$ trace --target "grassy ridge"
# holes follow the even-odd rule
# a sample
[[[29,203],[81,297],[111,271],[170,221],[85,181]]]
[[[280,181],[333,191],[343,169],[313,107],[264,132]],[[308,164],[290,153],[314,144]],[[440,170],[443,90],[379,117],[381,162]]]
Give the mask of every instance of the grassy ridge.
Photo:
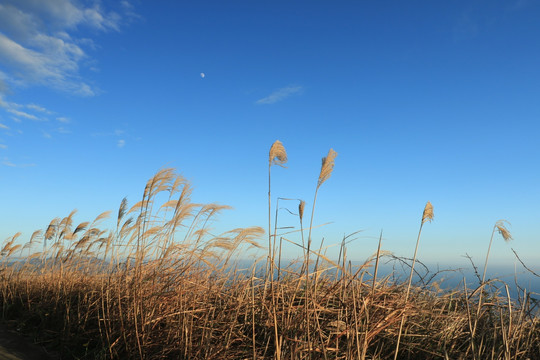
[[[540,359],[540,319],[534,315],[534,303],[525,291],[515,303],[504,292],[502,297],[490,290],[490,282],[482,281],[482,286],[443,292],[436,287],[416,287],[409,281],[404,284],[391,283],[390,277],[377,278],[376,272],[382,253],[380,249],[362,265],[353,267],[347,258],[344,240],[338,259],[327,259],[322,248],[311,248],[311,223],[304,229],[302,221],[305,202],[299,201],[300,240],[296,242],[305,252],[298,266],[281,268],[281,241],[293,241],[276,235],[277,214],[274,225],[269,220],[268,245],[265,271],[256,271],[257,262],[248,270],[235,268],[237,256],[260,246],[264,230],[258,227],[235,229],[220,235],[213,235],[210,226],[217,213],[228,207],[215,204],[193,204],[190,200],[191,188],[187,181],[170,169],[164,169],[147,182],[142,199],[131,207],[123,200],[118,212],[115,230],[101,229],[100,222],[111,214],[103,213],[92,222],[73,225],[74,211],[67,217],[54,219],[43,232],[35,232],[26,244],[18,244],[19,233],[6,241],[1,251],[0,276],[2,319],[47,346],[60,352],[64,358],[97,359],[273,359]],[[271,212],[271,166],[287,162],[283,145],[271,148],[269,168],[269,219]],[[330,177],[337,154],[331,150],[323,162],[316,190]],[[420,225],[434,217],[426,205]],[[13,263],[13,258],[25,258],[24,262]]]

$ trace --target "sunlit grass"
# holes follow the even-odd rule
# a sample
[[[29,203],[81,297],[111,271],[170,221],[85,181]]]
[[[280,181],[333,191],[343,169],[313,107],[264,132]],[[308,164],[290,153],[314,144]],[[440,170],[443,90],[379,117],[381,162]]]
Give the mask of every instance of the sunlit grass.
[[[241,269],[237,260],[260,253],[266,231],[259,227],[239,228],[216,236],[210,227],[216,215],[229,207],[216,204],[192,204],[190,183],[170,169],[163,169],[147,182],[141,201],[130,207],[125,199],[121,203],[113,229],[102,229],[102,220],[111,215],[107,211],[91,222],[73,223],[74,212],[63,218],[55,218],[44,231],[34,233],[26,244],[20,243],[20,233],[5,241],[1,252],[0,277],[2,320],[48,348],[60,352],[63,358],[91,359],[100,358],[127,359],[389,359],[540,359],[540,325],[534,303],[526,290],[513,302],[505,286],[502,295],[490,289],[495,280],[485,281],[484,275],[478,287],[466,287],[443,291],[436,285],[418,287],[412,283],[418,240],[407,283],[396,283],[388,276],[379,278],[376,274],[380,258],[386,254],[380,248],[365,250],[376,253],[360,266],[351,266],[344,239],[337,259],[328,259],[321,246],[313,250],[311,234],[313,220],[305,230],[303,224],[305,201],[299,200],[299,223],[298,240],[277,235],[277,214],[272,235],[270,177],[269,171],[269,200],[268,255],[254,260],[250,268]],[[280,265],[282,242],[294,242],[304,255],[296,263],[284,268]],[[331,149],[322,165],[315,189],[313,215],[317,193],[332,171],[336,154]],[[280,142],[270,150],[270,164],[285,164],[286,151]],[[422,215],[421,226],[433,218],[433,209],[429,202]],[[305,244],[304,231],[308,233]]]

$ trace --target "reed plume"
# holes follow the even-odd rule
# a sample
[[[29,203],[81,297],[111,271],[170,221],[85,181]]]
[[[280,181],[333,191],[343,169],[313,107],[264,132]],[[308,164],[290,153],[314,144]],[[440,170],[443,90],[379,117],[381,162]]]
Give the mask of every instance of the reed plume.
[[[269,160],[270,166],[273,165],[278,165],[284,167],[284,165],[287,161],[287,155],[284,147],[282,143],[278,140],[276,140],[271,147],[269,154]]]
[[[326,180],[330,178],[332,172],[334,167],[334,161],[337,155],[337,153],[332,149],[330,149],[327,156],[322,159],[322,164],[320,173],[318,181],[317,187],[320,187]]]
[[[299,207],[298,206],[299,211],[299,215],[300,221],[302,221],[304,212],[305,205],[305,201],[304,200],[300,200]]]
[[[433,212],[433,208],[432,204],[428,201],[425,207],[422,218],[422,224],[423,224],[427,221],[431,222],[432,221],[434,216]]]

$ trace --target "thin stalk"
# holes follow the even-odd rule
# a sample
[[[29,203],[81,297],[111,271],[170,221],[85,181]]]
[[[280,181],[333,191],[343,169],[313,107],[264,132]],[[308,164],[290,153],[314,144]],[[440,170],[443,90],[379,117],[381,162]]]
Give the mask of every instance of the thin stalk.
[[[374,271],[372,289],[372,296],[374,293],[375,289],[379,263],[381,246],[382,240],[382,236],[383,232],[381,228],[380,238],[379,239],[377,252],[376,259],[375,267]]]
[[[410,293],[410,289],[414,272],[414,266],[416,261],[418,248],[422,230],[423,224],[427,221],[432,221],[433,217],[433,208],[430,202],[428,201],[424,209],[417,239],[412,263],[411,268],[410,276],[409,276],[404,306],[406,307],[408,299]],[[405,320],[405,307],[402,314],[401,321],[398,336],[394,358],[396,360],[398,356],[400,341]]]
[[[272,275],[268,275],[272,272],[272,243],[271,220],[271,167],[272,163],[270,162],[268,170],[268,249],[267,272],[267,277]],[[266,290],[266,285],[265,288]]]
[[[481,311],[483,299],[483,295],[485,282],[485,278],[486,274],[488,261],[491,247],[495,232],[497,227],[496,228],[496,224],[493,228],[489,243],[483,272],[482,279],[480,286],[481,287],[479,295],[478,304],[474,324],[471,335],[474,339],[478,322]]]

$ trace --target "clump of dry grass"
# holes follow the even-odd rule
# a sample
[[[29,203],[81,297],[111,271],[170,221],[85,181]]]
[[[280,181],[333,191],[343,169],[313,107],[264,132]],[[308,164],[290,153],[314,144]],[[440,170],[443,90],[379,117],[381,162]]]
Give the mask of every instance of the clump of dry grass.
[[[36,231],[25,245],[19,244],[20,233],[6,240],[0,251],[0,302],[3,320],[68,359],[386,359],[394,357],[431,359],[540,358],[540,323],[530,297],[524,294],[515,302],[488,290],[485,283],[471,293],[465,285],[462,290],[442,291],[436,286],[421,288],[408,284],[392,283],[389,276],[380,279],[371,275],[371,269],[385,253],[381,250],[382,232],[376,254],[357,267],[347,261],[346,237],[342,243],[337,261],[327,258],[322,245],[316,250],[310,249],[312,221],[306,246],[303,241],[304,201],[300,201],[298,211],[302,244],[280,235],[281,240],[294,243],[305,251],[300,263],[279,270],[277,279],[262,271],[257,259],[247,268],[241,268],[238,257],[250,249],[259,247],[264,231],[258,227],[239,228],[214,236],[209,226],[217,214],[228,208],[219,204],[192,204],[190,183],[170,169],[163,169],[147,182],[141,200],[130,207],[125,199],[121,203],[113,230],[102,229],[101,224],[108,212],[98,215],[94,221],[74,224],[74,211],[66,217],[53,219],[45,231]],[[332,173],[336,153],[331,149],[322,164],[315,194]],[[415,262],[422,225],[433,218],[433,208],[429,202],[424,209],[411,272]],[[284,163],[284,149],[280,143],[270,150],[270,167],[275,158]],[[310,257],[317,262],[314,268],[309,266]],[[274,253],[266,260],[273,263]],[[482,307],[482,296],[488,299]]]

